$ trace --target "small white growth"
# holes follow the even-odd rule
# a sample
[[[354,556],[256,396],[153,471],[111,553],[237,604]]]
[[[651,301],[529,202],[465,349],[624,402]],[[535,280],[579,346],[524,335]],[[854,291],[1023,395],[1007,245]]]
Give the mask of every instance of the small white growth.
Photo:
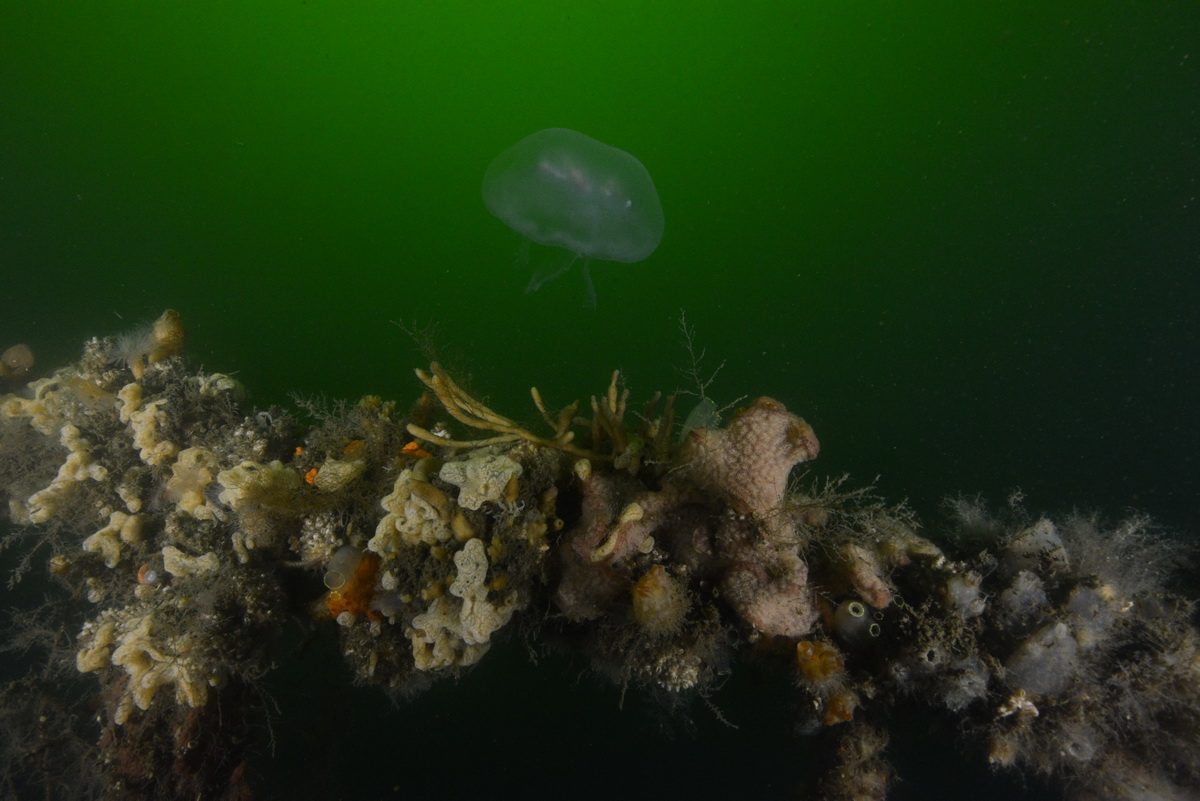
[[[1017,573],[1009,587],[1002,591],[999,596],[1000,609],[1003,617],[1019,622],[1047,608],[1049,603],[1041,579],[1035,574],[1026,570],[1022,570]]]
[[[344,489],[363,474],[367,468],[366,462],[361,460],[347,461],[332,459],[327,459],[320,467],[314,482],[317,489],[326,492],[338,492]]]
[[[142,539],[142,518],[138,515],[132,515],[119,511],[112,511],[108,524],[84,540],[82,544],[83,551],[101,554],[107,568],[114,568],[120,560],[123,544],[134,544]]]
[[[216,516],[205,495],[205,489],[214,480],[220,469],[218,457],[211,451],[202,447],[190,447],[180,452],[177,459],[171,468],[172,474],[166,485],[166,498],[175,503],[178,510],[200,520],[211,520]]]
[[[454,557],[458,573],[449,588],[451,594],[464,600],[461,615],[463,639],[470,645],[487,643],[494,632],[508,623],[515,609],[515,596],[511,596],[502,606],[496,606],[487,601],[488,590],[485,581],[489,565],[484,544],[480,538],[469,540]]]
[[[1016,714],[1023,717],[1034,718],[1039,717],[1039,710],[1023,689],[1016,691],[1008,700],[997,709],[997,716],[1002,719]]]
[[[302,519],[300,534],[295,540],[294,547],[303,562],[310,563],[326,563],[343,543],[337,518],[329,513],[320,515],[307,515]]]
[[[221,471],[216,478],[223,488],[219,494],[219,500],[240,515],[245,511],[261,506],[283,508],[287,506],[294,491],[300,487],[301,479],[296,471],[276,460],[266,464],[247,461],[232,469]]]
[[[1045,518],[1041,518],[1032,526],[1018,533],[1006,549],[1017,567],[1035,567],[1038,560],[1045,560],[1052,571],[1061,572],[1069,568],[1069,559],[1062,540],[1053,522]]]
[[[140,384],[133,382],[122,387],[117,393],[118,403],[118,414],[120,422],[129,425],[132,421],[132,413],[141,407],[143,392]]]
[[[1077,587],[1071,591],[1065,610],[1071,614],[1074,633],[1077,642],[1084,650],[1093,648],[1106,639],[1114,620],[1110,607],[1110,600],[1106,598],[1105,587],[1095,589],[1084,587]]]
[[[197,557],[191,556],[171,545],[163,546],[161,551],[165,570],[173,576],[181,577],[214,571],[219,565],[219,560],[215,553],[211,551]]]
[[[66,460],[60,467],[56,476],[49,486],[31,495],[26,501],[28,518],[33,523],[39,524],[47,522],[60,512],[62,504],[76,484],[87,480],[102,481],[107,477],[107,469],[93,460],[90,443],[83,438],[78,428],[68,422],[59,429],[60,444],[69,451]]]
[[[433,545],[446,542],[452,538],[452,531],[449,525],[451,519],[449,498],[434,486],[418,478],[411,469],[405,469],[398,476],[391,493],[382,499],[381,505],[387,513],[377,526],[375,536],[366,544],[369,550],[384,556],[397,552],[404,546]]]
[[[672,692],[681,692],[696,686],[700,681],[705,668],[703,657],[692,650],[671,648],[661,650],[653,657],[651,662],[641,665],[638,669],[639,673],[655,683]]]
[[[241,383],[230,376],[219,373],[193,376],[186,380],[194,386],[198,394],[205,397],[218,397],[222,395],[227,395],[240,402],[245,396],[245,390]]]
[[[461,604],[444,597],[439,597],[433,601],[425,612],[414,617],[411,628],[405,632],[411,642],[415,666],[419,670],[433,670],[457,666],[467,666],[476,663],[487,651],[488,645],[468,646],[459,634]]]
[[[53,436],[61,426],[64,415],[59,399],[62,377],[59,375],[31,382],[27,388],[33,392],[33,398],[27,399],[13,395],[5,396],[0,403],[0,417],[11,418],[27,418],[34,429],[47,436]]]
[[[152,614],[138,617],[129,617],[119,622],[107,620],[92,632],[93,625],[86,623],[80,637],[85,646],[77,653],[77,668],[82,672],[100,670],[110,665],[122,668],[130,675],[113,718],[118,725],[127,722],[134,708],[148,710],[159,687],[174,686],[176,704],[198,707],[207,701],[209,687],[220,687],[224,682],[223,674],[212,668],[204,669],[194,654],[194,643],[191,635],[164,638],[154,630]]]
[[[949,710],[958,712],[977,700],[987,697],[989,672],[978,657],[974,656],[955,662],[941,689],[942,704]]]
[[[982,577],[974,571],[952,575],[948,580],[945,588],[944,595],[948,607],[955,611],[964,619],[969,619],[977,616],[985,610],[986,604],[981,591]]]
[[[167,425],[167,414],[163,409],[166,405],[166,400],[160,399],[149,404],[143,409],[132,413],[131,428],[134,435],[134,445],[139,451],[142,461],[151,466],[162,467],[178,453],[179,447],[174,443],[161,437],[160,430]]]
[[[178,453],[180,449],[176,444],[162,437],[162,431],[168,425],[168,417],[165,408],[167,401],[162,398],[142,406],[142,387],[136,383],[131,383],[122,388],[117,394],[120,404],[118,410],[119,418],[128,425],[132,435],[134,447],[138,449],[142,461],[150,466],[160,467],[164,465]]]
[[[137,513],[141,511],[144,505],[140,493],[140,488],[137,484],[138,478],[134,469],[129,469],[116,487],[116,491],[130,513]]]
[[[513,594],[499,606],[487,600],[488,590],[485,583],[488,565],[485,546],[480,539],[472,539],[453,557],[458,573],[448,589],[460,602],[443,596],[434,600],[426,611],[413,619],[412,627],[406,633],[412,643],[414,660],[417,669],[426,670],[475,664],[490,647],[490,637],[508,622],[518,607],[518,598]]]
[[[110,665],[111,647],[116,635],[116,622],[108,620],[92,633],[93,625],[90,621],[85,623],[81,635],[81,640],[88,644],[77,653],[77,668],[79,672],[84,673],[99,670]]]
[[[522,466],[505,455],[480,454],[464,461],[448,462],[442,466],[439,476],[442,480],[459,488],[458,504],[467,509],[478,510],[484,502],[498,503],[503,499],[510,480],[522,474],[523,470]]]
[[[239,518],[239,525],[231,537],[234,550],[239,561],[244,564],[250,560],[250,551],[271,546],[278,530],[264,521],[264,516],[270,512],[287,512],[302,481],[298,472],[276,460],[265,464],[245,460],[239,466],[219,472],[216,479],[223,488],[217,496],[221,503],[232,508]]]
[[[1078,645],[1070,629],[1065,623],[1057,622],[1046,625],[1020,646],[1006,662],[1008,683],[1016,689],[1023,690],[1032,695],[1050,696],[1060,693],[1066,689],[1074,677],[1078,667]]]

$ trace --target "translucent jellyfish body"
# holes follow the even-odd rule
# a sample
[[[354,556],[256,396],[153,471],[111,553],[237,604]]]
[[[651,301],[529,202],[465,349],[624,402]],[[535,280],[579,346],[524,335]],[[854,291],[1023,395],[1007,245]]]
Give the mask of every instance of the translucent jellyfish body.
[[[630,154],[568,128],[550,128],[532,134],[500,154],[487,169],[483,182],[483,200],[489,211],[528,240],[567,251],[572,255],[536,271],[525,291],[533,291],[569,269],[579,259],[587,287],[590,306],[596,302],[587,264],[592,259],[633,263],[647,258],[657,248],[664,231],[664,216],[655,186],[643,164]]]

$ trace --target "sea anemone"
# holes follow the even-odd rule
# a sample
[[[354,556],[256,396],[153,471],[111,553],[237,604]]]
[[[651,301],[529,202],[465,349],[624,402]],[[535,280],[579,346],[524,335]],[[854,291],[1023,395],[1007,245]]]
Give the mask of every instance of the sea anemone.
[[[660,565],[654,565],[632,587],[632,599],[634,616],[648,634],[658,636],[667,635],[677,632],[685,617],[690,606],[686,588]]]
[[[844,662],[837,648],[830,644],[819,640],[800,640],[796,646],[796,664],[802,678],[808,684],[817,686],[833,684],[840,681],[844,674]]]
[[[148,365],[156,364],[182,352],[186,337],[180,316],[174,309],[168,309],[154,322],[140,327],[117,337],[112,357],[115,363],[125,362],[137,380],[141,379]]]

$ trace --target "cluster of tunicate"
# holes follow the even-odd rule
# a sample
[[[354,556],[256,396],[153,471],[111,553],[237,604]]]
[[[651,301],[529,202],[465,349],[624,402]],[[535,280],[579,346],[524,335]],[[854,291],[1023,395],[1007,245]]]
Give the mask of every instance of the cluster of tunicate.
[[[997,768],[1023,768],[1058,777],[1098,797],[1135,798],[1138,787],[1189,788],[1200,774],[1200,746],[1196,733],[1200,718],[1194,699],[1200,696],[1200,676],[1194,668],[1199,643],[1185,603],[1162,589],[1173,547],[1139,518],[1107,528],[1078,515],[1060,523],[1044,517],[1031,523],[1018,522],[984,551],[975,550],[962,561],[944,559],[892,576],[907,603],[887,616],[883,640],[864,660],[877,679],[882,670],[889,693],[925,699],[934,707],[958,715],[960,728],[982,739],[990,763]],[[971,528],[987,517],[977,507],[958,517],[960,533],[946,542],[975,542]]]
[[[796,644],[796,663],[798,683],[811,699],[805,717],[798,722],[800,728],[811,733],[815,732],[822,726],[831,726],[851,720],[859,703],[859,696],[850,686],[850,679],[845,670],[845,657],[834,644],[822,640],[802,640]]]
[[[232,674],[255,673],[280,611],[273,552],[269,569],[237,566],[240,515],[217,500],[221,465],[237,461],[241,454],[220,433],[240,421],[234,397],[241,388],[220,376],[189,376],[177,355],[184,335],[173,311],[149,327],[145,347],[131,363],[110,338],[90,341],[81,361],[33,383],[25,393],[0,400],[0,424],[8,441],[42,437],[49,452],[55,442],[60,463],[49,482],[28,492],[19,480],[4,482],[14,520],[45,526],[55,551],[50,567],[92,603],[92,613],[79,632],[76,665],[81,672],[101,674],[119,690],[111,695],[109,719],[123,725],[137,710],[149,711],[165,693],[183,708],[204,706],[212,688],[222,686]],[[10,459],[4,469],[21,467]]]
[[[362,608],[338,606],[334,615],[343,626],[343,651],[359,678],[403,693],[430,677],[476,664],[490,648],[495,635],[532,601],[548,547],[547,533],[562,525],[555,515],[557,454],[543,454],[524,444],[504,451],[479,451],[460,458],[406,457],[388,493],[377,502],[378,520],[372,535],[359,543],[375,562],[369,599]],[[527,474],[522,464],[535,468]]]
[[[546,533],[561,525],[554,515],[558,454],[509,448],[521,464],[500,452],[446,456],[448,482],[436,477],[439,461],[411,446],[392,405],[373,398],[328,409],[309,407],[320,423],[303,436],[295,418],[276,409],[244,414],[242,386],[221,374],[190,373],[177,353],[184,339],[177,314],[171,313],[129,337],[89,341],[81,361],[35,382],[19,395],[0,397],[0,478],[10,515],[19,524],[39,527],[52,550],[51,570],[91,607],[77,629],[74,668],[102,682],[109,762],[128,766],[154,797],[172,794],[163,787],[190,774],[170,765],[170,754],[192,748],[198,731],[221,729],[220,695],[227,707],[276,662],[283,622],[301,608],[337,619],[346,656],[359,677],[395,689],[411,685],[413,672],[458,668],[476,661],[514,612],[529,604],[547,547]],[[439,507],[450,534],[424,532],[379,553],[366,549],[371,533],[387,541],[386,510],[403,506],[416,493]]]
[[[818,757],[824,764],[811,788],[805,788],[798,797],[805,798],[816,798],[822,801],[866,801],[884,798],[895,779],[893,769],[885,757],[885,750],[889,742],[888,734],[881,726],[855,722],[834,728],[831,735],[818,750]]]
[[[800,548],[802,524],[785,509],[788,478],[794,466],[815,456],[819,446],[810,426],[775,400],[762,398],[733,415],[727,429],[692,429],[665,478],[653,480],[621,472],[601,472],[585,459],[574,464],[582,508],[578,523],[567,532],[559,551],[554,600],[559,611],[586,631],[598,663],[620,681],[633,678],[674,692],[710,681],[724,661],[727,643],[740,637],[799,637],[811,630],[817,614]],[[637,626],[623,628],[629,618]]]
[[[690,690],[705,691],[743,645],[752,643],[764,653],[794,652],[804,707],[814,712],[801,728],[832,726],[855,718],[861,694],[842,665],[839,645],[853,653],[870,647],[885,631],[884,612],[893,602],[892,572],[943,558],[939,548],[915,532],[904,511],[877,504],[857,508],[833,486],[814,493],[789,489],[793,469],[818,453],[813,429],[775,400],[762,398],[733,415],[725,429],[693,428],[664,470],[602,471],[586,459],[575,462],[576,488],[581,497],[581,513],[558,547],[553,601],[571,635],[585,644],[596,668],[619,683],[635,682],[675,694]]]
[[[978,573],[971,571],[952,575],[945,584],[944,593],[947,606],[964,619],[972,618],[982,613],[987,606],[981,588],[982,578]]]
[[[515,503],[519,494],[518,479],[523,471],[521,465],[506,456],[487,453],[479,453],[467,459],[445,462],[438,474],[440,479],[458,488],[457,503],[466,510],[477,510],[485,503]]]
[[[860,647],[868,643],[869,639],[880,636],[882,629],[874,614],[869,613],[867,607],[856,599],[840,603],[834,613],[833,629],[838,638],[850,647]]]

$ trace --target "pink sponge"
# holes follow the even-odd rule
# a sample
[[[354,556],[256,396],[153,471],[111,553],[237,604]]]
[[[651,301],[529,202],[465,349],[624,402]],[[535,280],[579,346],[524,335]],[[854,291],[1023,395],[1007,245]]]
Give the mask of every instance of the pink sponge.
[[[725,429],[696,429],[689,434],[680,456],[694,482],[724,495],[738,511],[762,518],[768,517],[784,498],[791,469],[797,464],[815,458],[819,450],[819,443],[811,427],[801,418],[788,412],[783,404],[771,398],[761,397],[752,404],[736,412]]]

